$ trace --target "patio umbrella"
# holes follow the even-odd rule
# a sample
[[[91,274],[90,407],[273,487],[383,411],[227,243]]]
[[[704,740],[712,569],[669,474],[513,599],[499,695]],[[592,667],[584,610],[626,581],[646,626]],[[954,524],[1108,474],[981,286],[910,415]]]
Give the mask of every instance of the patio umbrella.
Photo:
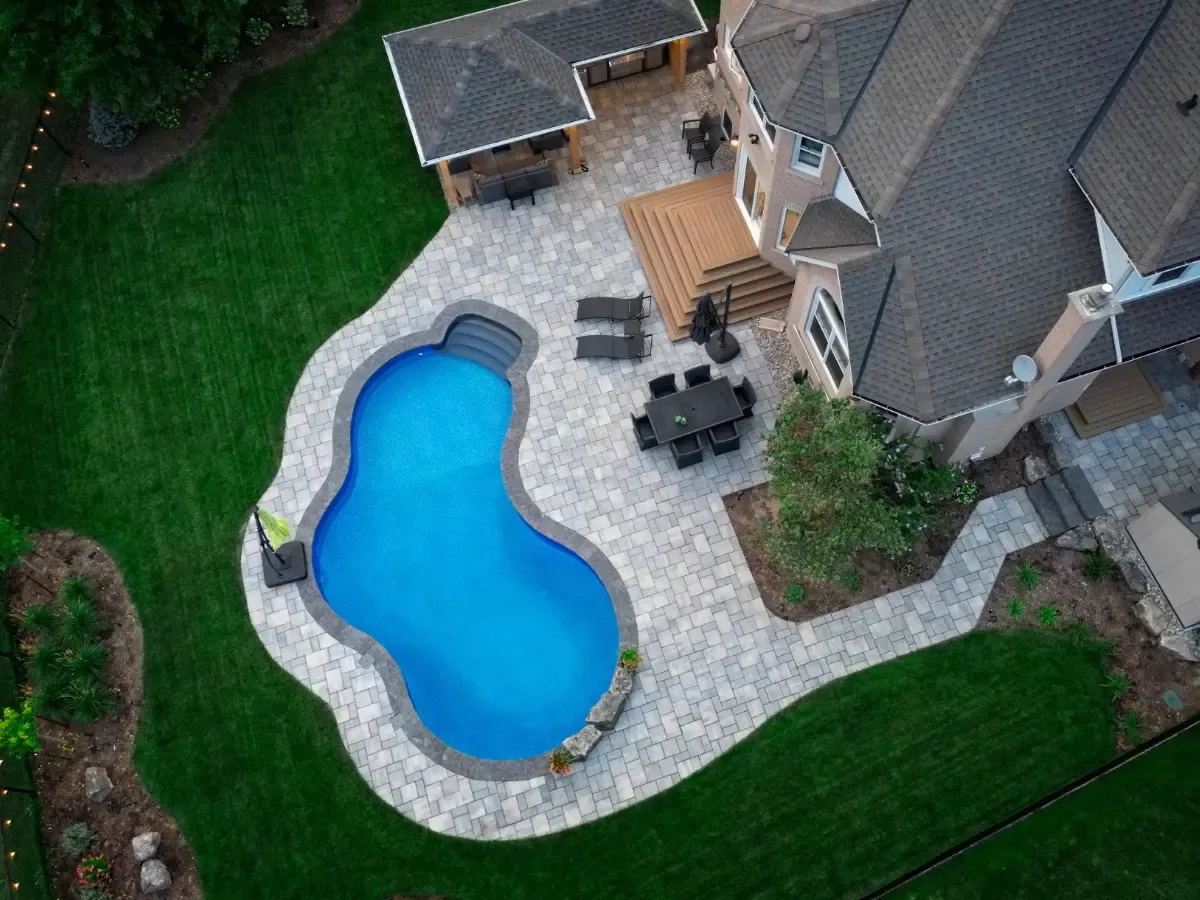
[[[740,347],[735,337],[728,333],[728,319],[732,298],[732,283],[727,283],[725,288],[724,307],[719,334],[712,335],[706,346],[706,350],[711,359],[718,364],[728,362],[738,355]]]
[[[710,293],[706,293],[698,302],[690,334],[691,339],[697,344],[705,344],[711,336],[718,322],[716,309]]]

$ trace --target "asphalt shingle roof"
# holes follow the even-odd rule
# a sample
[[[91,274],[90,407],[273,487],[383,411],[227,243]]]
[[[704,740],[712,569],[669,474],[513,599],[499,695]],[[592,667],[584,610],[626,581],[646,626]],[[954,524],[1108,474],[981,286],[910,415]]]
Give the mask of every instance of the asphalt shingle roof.
[[[1200,109],[1184,116],[1176,106],[1200,90],[1200,0],[1172,0],[1151,32],[1147,32],[1145,45],[1077,153],[1074,172],[1139,271],[1144,274],[1200,258]]]
[[[704,24],[688,0],[525,0],[512,4],[386,36],[384,42],[409,110],[411,127],[423,160],[430,162],[591,119],[585,95],[573,65],[704,31]]]
[[[788,252],[852,246],[876,245],[875,227],[866,219],[834,197],[830,196],[809,202],[786,247]]]

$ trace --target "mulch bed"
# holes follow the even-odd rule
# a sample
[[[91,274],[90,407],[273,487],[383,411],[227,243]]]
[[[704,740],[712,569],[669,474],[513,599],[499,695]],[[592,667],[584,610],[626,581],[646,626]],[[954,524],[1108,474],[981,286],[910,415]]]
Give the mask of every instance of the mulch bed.
[[[139,623],[116,564],[96,542],[64,531],[51,531],[38,535],[36,549],[19,569],[9,573],[7,584],[10,609],[18,610],[30,602],[44,602],[50,597],[32,579],[54,593],[69,576],[84,575],[90,584],[102,623],[102,639],[110,654],[105,677],[119,705],[116,715],[92,725],[65,727],[38,719],[39,738],[45,753],[34,755],[34,776],[42,809],[42,831],[55,897],[73,897],[75,859],[68,859],[56,848],[60,833],[72,823],[85,822],[98,834],[91,852],[103,852],[112,864],[111,894],[119,900],[141,897],[138,864],[129,845],[135,835],[148,830],[159,831],[163,840],[156,856],[167,865],[173,880],[170,890],[156,896],[178,900],[198,900],[202,897],[192,854],[174,821],[145,791],[134,770],[131,757],[142,701],[142,637]],[[83,787],[86,767],[105,766],[115,788],[105,801],[95,804],[88,802]]]
[[[1142,722],[1141,737],[1145,740],[1200,711],[1200,665],[1185,662],[1164,651],[1136,618],[1134,607],[1141,598],[1119,577],[1092,581],[1083,575],[1084,554],[1045,542],[1010,555],[1005,561],[981,617],[980,628],[1039,628],[1037,610],[1047,604],[1058,609],[1058,629],[1077,619],[1087,624],[1096,637],[1115,644],[1107,670],[1124,672],[1133,683],[1129,691],[1113,705],[1116,719],[1135,711]],[[1034,565],[1042,575],[1040,585],[1026,591],[1016,579],[1017,567],[1022,564]],[[1020,620],[1014,620],[1008,609],[1009,600],[1023,598],[1026,608]],[[1167,690],[1173,690],[1183,704],[1180,710],[1174,711],[1162,699]],[[1127,750],[1129,745],[1124,735],[1118,732],[1118,748]]]
[[[775,569],[762,540],[762,525],[777,516],[778,506],[769,483],[723,497],[725,506],[766,608],[773,615],[791,622],[803,622],[834,612],[932,578],[972,512],[972,508],[953,503],[944,505],[913,552],[901,560],[895,560],[878,551],[860,550],[854,558],[854,567],[860,577],[857,589],[850,590],[838,582],[809,582],[805,584],[805,597],[801,603],[789,603],[786,593],[789,581]],[[978,498],[983,499],[1024,485],[1022,460],[1030,454],[1046,456],[1046,449],[1033,427],[1026,427],[1016,436],[1003,453],[971,466],[967,473],[979,486]]]
[[[80,116],[72,154],[68,157],[62,177],[65,182],[75,184],[124,182],[143,178],[158,171],[199,142],[210,125],[224,109],[241,81],[248,76],[273,69],[303,54],[326,39],[348,20],[358,5],[358,0],[309,0],[306,4],[315,23],[307,28],[282,28],[276,22],[271,35],[262,46],[255,48],[244,41],[239,57],[231,63],[214,63],[212,80],[199,97],[189,102],[182,110],[182,122],[179,128],[165,129],[149,124],[141,125],[136,139],[127,147],[115,151],[102,148],[88,140],[88,115]]]

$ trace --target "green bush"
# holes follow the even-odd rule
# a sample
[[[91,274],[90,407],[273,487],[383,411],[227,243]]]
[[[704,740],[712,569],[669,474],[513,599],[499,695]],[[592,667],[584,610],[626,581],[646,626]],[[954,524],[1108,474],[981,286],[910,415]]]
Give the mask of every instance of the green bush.
[[[1058,609],[1053,605],[1047,604],[1040,607],[1037,612],[1037,618],[1040,625],[1047,627],[1054,627],[1058,624],[1059,613]]]
[[[806,589],[803,584],[795,583],[789,583],[786,588],[786,598],[788,602],[794,605],[802,603],[806,596]]]
[[[25,657],[25,666],[33,685],[32,702],[39,715],[87,724],[114,712],[115,704],[103,677],[108,652],[100,642],[101,622],[95,608],[90,587],[85,579],[77,577],[66,580],[55,603],[26,606],[16,618],[22,637],[21,649]]]
[[[1097,580],[1115,579],[1119,571],[1117,564],[1101,548],[1093,551],[1085,552],[1083,563],[1083,573],[1088,579]]]
[[[840,578],[842,586],[846,589],[852,592],[857,591],[861,585],[861,577],[857,569],[853,568],[849,568],[843,572]]]
[[[169,106],[158,106],[151,114],[151,120],[154,124],[166,129],[172,129],[180,127],[182,120],[182,115],[179,107]]]
[[[767,462],[780,508],[778,520],[767,530],[766,543],[776,568],[786,575],[802,579],[831,580],[852,566],[855,551],[874,548],[896,559],[911,551],[921,532],[928,527],[934,508],[961,496],[968,483],[959,468],[934,463],[937,447],[929,444],[918,454],[909,439],[889,439],[890,423],[856,406],[848,399],[828,400],[820,388],[800,383],[780,411],[776,430],[768,442]]]
[[[245,29],[246,36],[252,45],[257,46],[261,46],[269,37],[272,30],[270,24],[263,19],[255,18],[251,18],[246,22]]]
[[[308,10],[300,3],[290,3],[280,8],[284,24],[288,27],[298,28],[308,26],[310,22],[310,16]]]
[[[21,527],[17,518],[9,519],[0,514],[0,573],[19,564],[23,559],[25,554],[34,548],[34,542],[30,537],[29,529]]]
[[[1037,568],[1030,564],[1022,564],[1017,567],[1016,577],[1019,584],[1027,590],[1033,590],[1041,583],[1041,575]]]
[[[106,149],[115,150],[126,146],[133,141],[137,133],[137,124],[116,111],[105,108],[96,103],[92,103],[89,110],[89,139],[94,143]]]
[[[1017,597],[1009,600],[1007,606],[1007,610],[1010,617],[1015,620],[1020,620],[1024,618],[1026,607],[1025,602]]]
[[[63,853],[71,857],[78,857],[89,849],[96,836],[94,831],[84,823],[76,823],[66,827],[59,837],[59,846]]]

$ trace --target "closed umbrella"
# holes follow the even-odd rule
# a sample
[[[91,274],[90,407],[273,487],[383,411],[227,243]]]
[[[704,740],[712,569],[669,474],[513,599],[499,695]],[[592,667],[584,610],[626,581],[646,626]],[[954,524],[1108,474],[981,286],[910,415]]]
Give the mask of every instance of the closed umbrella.
[[[719,334],[712,335],[706,346],[706,350],[711,359],[718,364],[725,363],[737,356],[740,351],[740,347],[735,337],[728,333],[728,320],[732,299],[732,283],[727,283],[725,290],[723,316],[721,321]]]
[[[697,344],[705,344],[711,336],[718,322],[716,309],[710,294],[706,293],[698,302],[690,334],[691,339]]]

